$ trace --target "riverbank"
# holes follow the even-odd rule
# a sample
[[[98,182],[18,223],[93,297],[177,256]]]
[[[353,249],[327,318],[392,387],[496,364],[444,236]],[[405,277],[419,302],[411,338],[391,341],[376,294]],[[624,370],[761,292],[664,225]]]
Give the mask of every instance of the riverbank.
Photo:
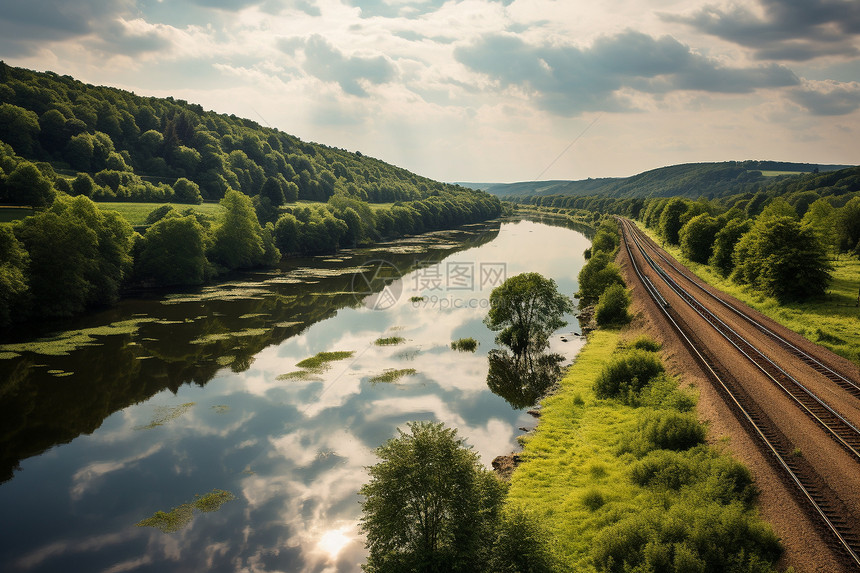
[[[711,569],[755,564],[755,570],[769,571],[780,550],[773,530],[759,519],[753,502],[755,495],[750,473],[718,445],[663,443],[651,439],[669,427],[669,435],[683,425],[692,436],[706,433],[690,411],[697,400],[691,388],[681,389],[677,377],[662,375],[651,381],[636,397],[597,398],[594,387],[608,363],[626,355],[642,328],[620,330],[596,330],[589,335],[588,341],[560,384],[559,392],[542,400],[539,423],[534,433],[524,439],[521,462],[512,475],[508,503],[528,509],[543,523],[559,571],[617,570],[638,564],[676,566],[685,561]]]

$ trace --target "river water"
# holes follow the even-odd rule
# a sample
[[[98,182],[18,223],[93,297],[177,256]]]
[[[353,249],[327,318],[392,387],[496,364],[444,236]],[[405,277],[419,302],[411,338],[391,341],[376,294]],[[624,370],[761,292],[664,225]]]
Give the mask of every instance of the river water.
[[[487,352],[494,347],[494,334],[482,324],[490,291],[506,277],[531,270],[555,279],[563,293],[573,295],[588,239],[574,229],[532,221],[497,221],[317,258],[286,261],[278,270],[242,275],[213,286],[170,295],[128,299],[113,308],[64,325],[63,334],[0,344],[0,508],[3,522],[0,563],[7,571],[290,571],[358,571],[366,553],[357,527],[361,512],[358,490],[367,478],[366,467],[375,463],[374,450],[411,420],[436,420],[456,428],[488,466],[494,457],[518,449],[516,437],[535,420],[486,389]],[[568,316],[569,325],[553,337],[552,350],[572,358],[582,345],[575,317]],[[480,342],[475,353],[453,351],[450,342],[468,336]],[[336,352],[335,359],[301,368],[298,363],[321,352]]]

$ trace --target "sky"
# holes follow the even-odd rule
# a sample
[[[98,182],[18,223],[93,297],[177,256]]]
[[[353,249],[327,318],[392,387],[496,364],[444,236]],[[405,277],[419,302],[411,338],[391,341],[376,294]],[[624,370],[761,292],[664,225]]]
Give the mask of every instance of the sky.
[[[860,164],[860,1],[849,0],[369,0],[0,0],[0,58],[12,65],[69,75],[88,83],[120,87],[142,95],[181,98],[215,111],[245,117],[308,140],[364,153],[441,181],[499,182],[625,176],[676,163],[758,159],[830,164]]]

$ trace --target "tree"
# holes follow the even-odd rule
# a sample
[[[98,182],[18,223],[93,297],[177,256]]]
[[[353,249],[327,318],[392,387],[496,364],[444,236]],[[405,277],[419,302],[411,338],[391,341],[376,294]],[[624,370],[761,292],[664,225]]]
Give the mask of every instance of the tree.
[[[37,114],[24,108],[9,104],[3,102],[0,106],[0,133],[3,140],[14,148],[15,152],[22,156],[32,156],[36,149],[40,132],[39,118]]]
[[[158,286],[177,285],[190,285],[201,284],[206,278],[208,263],[205,254],[205,241],[204,230],[193,216],[169,216],[160,219],[149,228],[143,238],[143,246],[136,259],[135,272],[139,279],[153,283]]]
[[[679,239],[678,234],[682,226],[681,218],[688,209],[688,204],[686,200],[677,197],[670,200],[661,212],[659,222],[659,228],[661,236],[670,244],[677,245]]]
[[[360,529],[366,534],[369,554],[364,570],[374,573],[401,572],[469,572],[486,570],[506,486],[491,472],[484,468],[478,456],[457,435],[456,430],[445,428],[442,423],[415,422],[408,424],[408,433],[398,429],[399,435],[375,450],[381,461],[369,469],[370,481],[361,488],[363,516]]]
[[[620,326],[629,322],[631,318],[628,311],[631,300],[629,292],[622,285],[614,284],[607,288],[600,297],[595,310],[595,317],[596,321],[599,326]]]
[[[39,209],[49,206],[54,200],[56,194],[51,182],[34,164],[26,161],[18,164],[6,180],[6,188],[7,200],[11,203],[21,205],[29,205]]]
[[[822,197],[810,204],[802,219],[803,225],[812,229],[816,234],[821,242],[829,249],[835,250],[837,246],[837,235],[838,223],[834,226],[834,219],[836,215],[836,211],[828,199]]]
[[[606,252],[593,253],[578,275],[579,289],[578,295],[582,304],[590,304],[596,301],[606,288],[613,284],[625,285],[618,266],[611,262],[611,255]]]
[[[857,245],[860,244],[860,197],[855,197],[839,210],[836,219],[836,225],[837,246],[840,252],[856,252]]]
[[[803,226],[794,218],[786,217],[758,219],[751,230],[741,238],[735,249],[734,256],[735,269],[731,278],[742,284],[749,284],[776,298],[781,302],[804,299],[824,294],[831,279],[830,272],[832,268],[827,259],[826,250],[820,242],[812,229]]]
[[[731,219],[726,223],[724,227],[717,232],[714,238],[713,253],[708,262],[712,266],[723,276],[728,276],[734,267],[733,256],[736,245],[742,236],[749,231],[752,225],[751,221],[747,219]]]
[[[0,225],[0,326],[6,326],[13,320],[21,315],[24,300],[29,290],[29,284],[27,278],[27,270],[29,263],[29,258],[23,246],[17,239],[9,226]]]
[[[202,203],[202,198],[199,186],[195,183],[183,177],[178,179],[173,186],[176,201],[180,203],[198,204]]]
[[[719,220],[703,212],[689,220],[679,231],[679,239],[682,252],[686,257],[695,262],[706,264],[712,253],[715,237],[722,225]]]
[[[547,348],[549,343],[549,336],[556,330],[567,324],[561,317],[565,314],[573,311],[573,303],[569,298],[559,293],[555,281],[544,277],[538,273],[523,273],[509,278],[493,290],[490,296],[490,308],[484,322],[491,330],[499,331],[495,341],[510,348],[518,361],[524,359],[531,365],[533,357]]]
[[[250,197],[230,188],[221,201],[225,214],[223,221],[214,231],[214,237],[209,259],[227,269],[251,268],[263,264],[265,253],[261,228]]]

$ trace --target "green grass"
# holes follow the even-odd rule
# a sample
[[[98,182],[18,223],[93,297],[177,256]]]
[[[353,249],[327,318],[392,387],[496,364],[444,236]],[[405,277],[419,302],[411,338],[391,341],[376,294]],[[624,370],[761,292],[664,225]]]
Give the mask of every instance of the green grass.
[[[740,300],[788,328],[846,358],[860,365],[860,309],[857,305],[858,288],[860,288],[860,260],[843,258],[834,262],[833,280],[825,297],[809,301],[780,304],[776,299],[765,296],[751,288],[739,285],[721,276],[709,266],[690,261],[682,255],[679,247],[664,245],[664,249],[704,281]],[[637,223],[640,228],[660,245],[661,241],[654,232]]]
[[[97,202],[99,208],[105,210],[111,210],[119,212],[131,225],[136,226],[144,225],[147,216],[155,209],[166,203],[145,203],[123,202]],[[174,208],[181,211],[191,208],[196,212],[216,216],[221,212],[222,208],[219,203],[204,203],[199,205],[179,204],[173,203]]]
[[[534,434],[523,440],[522,463],[513,473],[507,504],[527,510],[545,526],[556,570],[567,572],[594,572],[605,568],[610,557],[630,559],[634,564],[615,563],[619,570],[629,570],[636,564],[644,565],[658,553],[674,560],[706,558],[712,571],[726,568],[723,558],[737,556],[741,550],[764,553],[763,571],[771,570],[765,564],[774,561],[780,550],[774,533],[757,519],[755,510],[750,504],[755,495],[748,470],[715,448],[702,445],[684,449],[700,440],[704,430],[691,414],[679,412],[668,398],[637,407],[611,399],[597,399],[593,389],[608,360],[624,348],[618,331],[597,330],[589,335],[589,340],[561,382],[559,392],[543,400],[540,421]],[[677,440],[688,436],[676,429],[693,430],[696,439]],[[653,449],[669,439],[674,450]],[[672,391],[678,393],[677,381],[672,380]],[[656,377],[664,385],[670,378]],[[673,570],[657,566],[651,561],[651,568]],[[732,524],[721,530],[721,522]]]
[[[773,177],[785,175],[800,175],[809,172],[788,171],[764,170],[766,171],[761,171],[762,176],[767,177]]]
[[[33,214],[33,209],[28,207],[14,207],[4,206],[0,208],[0,224],[7,223],[22,219]]]

